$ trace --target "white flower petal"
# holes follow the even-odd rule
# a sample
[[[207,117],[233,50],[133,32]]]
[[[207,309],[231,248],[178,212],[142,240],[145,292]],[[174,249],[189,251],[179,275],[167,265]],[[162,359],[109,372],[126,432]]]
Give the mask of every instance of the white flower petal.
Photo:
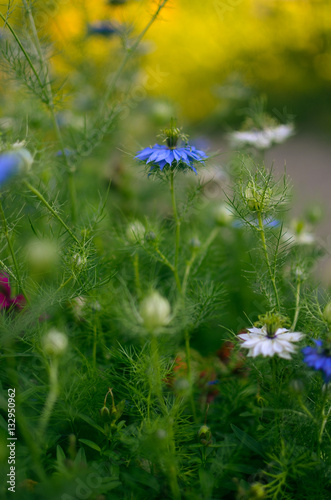
[[[252,334],[264,334],[264,333],[263,329],[258,328],[254,327],[252,328],[247,328],[247,331],[251,333]]]
[[[249,348],[253,348],[257,343],[261,342],[261,339],[257,338],[253,338],[245,341],[242,345],[242,347]]]
[[[282,340],[286,340],[290,342],[295,342],[299,341],[305,336],[303,333],[299,332],[289,332],[285,333],[282,333],[277,337]]]
[[[277,336],[284,333],[289,331],[288,329],[284,328],[278,328],[275,335],[277,335]]]
[[[283,345],[280,343],[279,343],[277,338],[272,341],[273,342],[273,346],[274,352],[278,354],[279,353],[283,351],[284,349]]]
[[[289,353],[285,351],[278,353],[278,356],[284,359],[288,359],[288,360],[292,359],[290,353]]]
[[[269,339],[267,339],[267,340],[261,343],[261,354],[264,356],[272,356],[275,354],[273,348],[273,342]]]
[[[284,351],[293,352],[295,352],[295,348],[291,343],[286,340],[282,340],[282,339],[278,337],[277,339],[279,344],[282,346]]]
[[[254,357],[259,356],[257,355],[261,354],[261,351],[263,343],[262,341],[258,343],[251,349],[252,355]]]

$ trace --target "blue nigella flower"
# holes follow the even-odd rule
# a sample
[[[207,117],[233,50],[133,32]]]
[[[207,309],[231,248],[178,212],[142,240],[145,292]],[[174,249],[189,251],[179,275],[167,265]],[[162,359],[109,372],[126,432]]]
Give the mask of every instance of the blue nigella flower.
[[[4,184],[8,180],[16,174],[18,173],[20,167],[22,162],[22,158],[18,155],[14,153],[4,153],[0,155],[0,186]]]
[[[323,347],[323,342],[320,340],[313,340],[317,347],[306,347],[302,349],[304,356],[304,361],[307,365],[315,370],[322,371],[323,375],[326,384],[331,381],[331,353]]]
[[[144,162],[152,165],[150,171],[159,165],[161,172],[166,165],[177,165],[182,162],[190,168],[196,173],[198,172],[194,166],[194,162],[199,162],[203,163],[207,156],[203,151],[198,150],[193,146],[187,145],[183,147],[169,147],[166,145],[155,144],[154,146],[145,148],[136,155],[135,158]]]
[[[281,223],[278,219],[267,218],[263,220],[263,223],[264,227],[271,228],[275,228],[280,227]],[[238,219],[239,220],[235,220],[232,224],[233,227],[238,228],[243,227],[247,224],[246,223]],[[248,221],[254,226],[259,227],[258,221],[257,220],[252,218]]]
[[[91,35],[101,35],[99,36],[109,37],[119,32],[119,29],[113,24],[108,21],[98,21],[88,25],[88,34]]]

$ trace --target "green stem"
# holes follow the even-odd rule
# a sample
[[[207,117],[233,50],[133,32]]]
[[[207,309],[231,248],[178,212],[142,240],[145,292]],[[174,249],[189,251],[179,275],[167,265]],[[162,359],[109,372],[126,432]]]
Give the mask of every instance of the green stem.
[[[184,297],[186,293],[187,285],[191,269],[197,256],[197,254],[196,249],[195,252],[194,250],[190,259],[187,263],[183,280],[182,285],[182,293]]]
[[[174,183],[174,173],[175,172],[171,171],[170,176],[170,187],[172,203],[173,212],[174,216],[176,229],[175,244],[175,250],[174,275],[177,287],[179,292],[182,293],[182,289],[179,277],[178,270],[179,253],[180,243],[180,223],[181,225],[180,219],[178,215],[175,192]]]
[[[64,282],[62,282],[62,283],[56,291],[55,294],[56,294],[61,291],[61,289],[65,287],[73,278],[73,276],[71,276]]]
[[[174,267],[169,261],[163,254],[159,249],[158,247],[155,247],[155,250],[157,254],[158,254],[161,259],[162,262],[170,268],[173,273],[174,271]]]
[[[140,274],[139,271],[139,256],[137,252],[134,255],[133,260],[134,272],[135,278],[135,282],[136,292],[139,298],[141,295]]]
[[[167,414],[167,410],[162,393],[162,388],[160,370],[160,364],[159,351],[157,339],[153,332],[151,335],[150,347],[151,351],[152,370],[152,375],[150,378],[150,384],[151,392],[155,394],[159,401],[161,407],[165,415]]]
[[[331,410],[331,406],[329,410],[326,415],[325,412],[325,407],[328,395],[328,384],[325,384],[321,408],[321,425],[319,431],[318,429],[317,450],[318,458],[320,455],[320,451],[322,440],[323,435],[329,416]]]
[[[295,328],[298,320],[300,309],[300,298],[301,284],[301,280],[298,280],[297,284],[296,293],[296,306],[295,313],[292,326],[291,325],[291,329],[293,332]]]
[[[5,215],[2,205],[1,200],[0,201],[0,214],[2,219],[3,225],[4,234],[7,241],[8,246],[12,259],[15,269],[16,274],[16,278],[19,288],[19,290],[23,293],[26,298],[27,302],[28,301],[28,297],[23,287],[21,278],[19,268],[12,243],[9,232],[8,227],[7,221]]]
[[[59,390],[58,379],[58,359],[50,360],[49,371],[50,385],[50,389],[47,398],[40,420],[40,425],[39,430],[41,438],[42,437],[47,427],[54,406],[57,399]]]
[[[190,395],[190,401],[193,417],[196,422],[196,411],[194,398],[193,389],[192,371],[191,366],[191,355],[190,342],[190,338],[188,330],[186,330],[185,333],[185,347],[186,357],[187,369],[189,385]]]
[[[1,12],[0,11],[0,16],[2,20],[3,20],[15,39],[20,48],[30,67],[37,80],[41,90],[44,91],[44,86],[40,79],[38,74],[28,54],[25,50],[20,40],[11,25]]]
[[[96,361],[97,343],[97,328],[96,321],[94,321],[93,330],[93,353],[92,357],[93,361],[93,367],[95,370],[96,366]]]
[[[54,101],[51,83],[49,76],[49,71],[44,57],[42,51],[30,4],[30,2],[23,0],[23,4],[28,16],[32,32],[35,47],[38,53],[40,63],[43,73],[43,77],[46,84],[47,94],[47,104],[51,117],[54,129],[61,148],[62,155],[66,164],[68,176],[68,181],[70,197],[71,201],[72,221],[74,223],[76,222],[77,214],[77,201],[76,190],[74,180],[74,175],[66,154],[65,153],[65,149],[64,142],[60,128],[56,119]]]
[[[260,211],[258,211],[257,214],[259,226],[259,231],[261,238],[262,245],[268,270],[269,275],[273,288],[276,304],[278,311],[280,310],[280,305],[278,293],[276,285],[275,275],[272,271],[269,258],[264,228],[263,224],[262,215]]]
[[[25,181],[25,184],[28,189],[42,202],[49,211],[58,221],[64,228],[72,238],[79,246],[81,244],[80,243],[78,239],[73,233],[71,230],[63,220],[50,205],[39,191],[27,181]]]

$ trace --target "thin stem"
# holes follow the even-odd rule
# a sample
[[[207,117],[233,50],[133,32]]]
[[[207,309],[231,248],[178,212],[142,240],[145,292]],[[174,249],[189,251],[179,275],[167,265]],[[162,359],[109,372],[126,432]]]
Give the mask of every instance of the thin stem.
[[[186,330],[185,333],[185,347],[186,357],[187,369],[188,377],[190,392],[190,401],[193,417],[196,422],[196,411],[194,398],[193,393],[193,383],[192,378],[191,359],[190,340],[190,336],[188,330]]]
[[[42,202],[49,211],[58,221],[64,228],[72,238],[79,246],[81,244],[80,243],[78,239],[73,233],[71,230],[63,220],[50,205],[39,191],[27,181],[25,181],[25,184],[28,189]]]
[[[96,321],[94,321],[93,328],[93,352],[92,356],[93,362],[93,366],[95,369],[96,365],[96,361],[97,343],[97,328]]]
[[[325,412],[325,407],[327,399],[328,393],[328,384],[325,384],[321,408],[321,417],[322,417],[320,429],[318,431],[317,455],[320,456],[320,451],[322,440],[322,439],[326,424],[328,420],[331,409],[331,406],[328,411],[326,415]]]
[[[263,222],[262,217],[262,215],[260,211],[258,211],[257,214],[259,226],[259,231],[261,238],[262,245],[268,270],[269,276],[272,283],[277,309],[280,310],[280,305],[278,293],[276,285],[275,276],[271,268],[268,252]]]
[[[182,293],[185,297],[187,285],[191,269],[197,256],[197,250],[193,251],[192,255],[190,259],[187,263],[183,280],[182,285]]]
[[[14,37],[21,50],[29,65],[32,71],[36,78],[41,89],[42,90],[44,89],[44,85],[43,85],[37,72],[28,54],[25,50],[20,40],[11,25],[1,12],[0,11],[0,16],[3,21],[5,22],[5,27],[6,25]]]
[[[295,328],[297,323],[300,311],[300,298],[301,284],[301,280],[299,279],[297,283],[296,294],[296,306],[295,313],[292,326],[291,325],[291,329],[293,332]]]
[[[175,250],[174,275],[177,287],[179,292],[182,293],[182,289],[178,273],[179,250],[180,244],[180,223],[181,225],[180,219],[178,215],[175,192],[174,183],[174,173],[175,172],[171,171],[170,176],[170,188],[172,201],[172,205],[175,222],[176,227],[175,246]]]
[[[62,282],[62,283],[56,291],[55,294],[56,294],[61,291],[61,289],[65,287],[73,278],[73,276],[71,276],[64,282]]]
[[[173,273],[174,271],[174,267],[164,255],[159,249],[158,247],[155,247],[155,250],[156,252],[159,256],[164,264],[168,266],[171,270]]]
[[[139,298],[141,295],[140,275],[139,268],[139,256],[137,252],[134,254],[133,261],[134,271],[135,279],[135,283],[136,291]]]
[[[150,347],[151,351],[152,370],[152,375],[150,378],[150,384],[151,392],[155,394],[157,397],[164,414],[167,414],[167,410],[162,393],[162,389],[160,371],[160,364],[159,351],[157,339],[153,332],[151,335]]]
[[[28,297],[22,285],[22,280],[21,280],[19,268],[10,236],[7,222],[4,211],[2,206],[1,199],[0,200],[0,214],[2,219],[3,225],[4,234],[7,241],[8,246],[12,259],[15,269],[16,274],[16,278],[19,288],[19,290],[23,293],[26,298],[28,301]]]
[[[56,119],[53,95],[47,64],[43,55],[41,47],[30,4],[25,0],[23,0],[23,4],[28,16],[32,32],[35,47],[37,51],[42,69],[47,91],[47,104],[51,117],[54,129],[58,140],[60,144],[61,152],[67,167],[69,191],[71,200],[72,220],[75,224],[77,215],[77,199],[74,181],[73,171],[69,163],[65,150],[64,142],[60,128]]]
[[[46,429],[54,406],[57,399],[59,390],[58,379],[58,361],[59,360],[55,359],[50,361],[49,369],[50,385],[50,389],[40,420],[40,427],[39,429],[41,437],[43,435]]]

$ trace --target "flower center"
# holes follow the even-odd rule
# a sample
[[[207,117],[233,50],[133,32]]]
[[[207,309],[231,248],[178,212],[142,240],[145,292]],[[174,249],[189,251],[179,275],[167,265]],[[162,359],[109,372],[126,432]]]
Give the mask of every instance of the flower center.
[[[186,135],[182,133],[180,128],[176,127],[174,118],[173,120],[172,118],[170,125],[170,127],[163,130],[161,134],[160,134],[169,149],[175,149],[177,146],[179,140],[181,139],[185,141],[187,141],[187,137]]]

